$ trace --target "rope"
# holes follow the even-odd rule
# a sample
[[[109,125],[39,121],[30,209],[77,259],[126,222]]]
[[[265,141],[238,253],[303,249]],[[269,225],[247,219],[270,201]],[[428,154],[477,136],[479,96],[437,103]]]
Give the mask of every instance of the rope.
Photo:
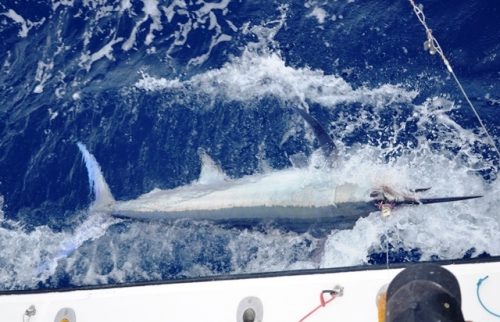
[[[447,69],[453,77],[460,90],[468,104],[471,109],[475,115],[479,123],[487,137],[491,141],[491,145],[496,152],[498,157],[500,158],[500,152],[494,140],[488,131],[477,111],[473,104],[466,93],[464,89],[453,70],[451,64],[450,64],[436,38],[433,36],[432,31],[428,26],[426,22],[426,19],[421,6],[417,6],[414,0],[409,0],[414,12],[426,31],[427,39],[424,43],[424,48],[429,51],[429,53],[433,55],[437,53],[441,58]]]
[[[386,219],[391,215],[392,209],[394,209],[395,205],[392,201],[387,203],[385,201],[381,201],[378,203],[378,207],[380,211],[382,216],[382,220],[384,220],[385,230],[384,236],[385,238],[385,245],[386,265],[386,269],[389,270],[390,269],[389,252],[389,229],[388,224]]]
[[[340,296],[340,295],[337,291],[333,290],[323,290],[320,294],[320,304],[298,321],[302,322],[308,318],[318,310],[323,307],[324,307],[331,302],[338,296]],[[327,300],[324,299],[324,294],[327,293],[331,295],[331,298]]]
[[[478,300],[480,304],[487,312],[496,317],[500,318],[500,314],[495,313],[488,309],[482,301],[479,292],[481,284],[490,276],[485,276],[484,278],[480,278],[477,283],[477,290],[476,292]]]

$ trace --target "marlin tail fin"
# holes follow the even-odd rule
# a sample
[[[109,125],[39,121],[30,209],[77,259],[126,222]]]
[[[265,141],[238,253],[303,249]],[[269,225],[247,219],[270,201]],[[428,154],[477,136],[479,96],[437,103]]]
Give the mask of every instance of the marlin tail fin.
[[[95,157],[89,152],[84,144],[78,142],[77,145],[82,155],[87,170],[89,182],[90,189],[94,195],[94,201],[92,205],[92,210],[98,210],[103,209],[112,204],[116,202],[112,195],[108,185],[105,180],[100,167]]]

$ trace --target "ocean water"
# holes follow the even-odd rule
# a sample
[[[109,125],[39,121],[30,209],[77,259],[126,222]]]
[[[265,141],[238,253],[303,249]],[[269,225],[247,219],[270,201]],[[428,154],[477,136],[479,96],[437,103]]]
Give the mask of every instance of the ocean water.
[[[0,2],[0,290],[70,287],[76,286],[180,279],[220,275],[375,264],[448,259],[500,255],[500,185],[498,177],[499,157],[439,57],[424,51],[425,32],[407,1],[371,0],[304,1],[164,0],[54,0],[50,1],[4,1]],[[347,227],[317,224],[293,229],[271,222],[245,227],[184,220],[169,222],[123,220],[88,211],[93,199],[86,170],[76,143],[81,141],[94,155],[116,200],[131,200],[154,189],[169,189],[194,183],[199,177],[202,166],[200,151],[205,151],[230,179],[313,165],[319,147],[310,128],[290,107],[302,107],[319,120],[333,138],[340,152],[333,171],[336,180],[376,186],[385,185],[402,188],[432,187],[425,196],[485,195],[474,201],[403,208],[383,219],[377,211]],[[429,24],[497,146],[500,142],[500,4],[497,0],[448,2],[421,0]]]

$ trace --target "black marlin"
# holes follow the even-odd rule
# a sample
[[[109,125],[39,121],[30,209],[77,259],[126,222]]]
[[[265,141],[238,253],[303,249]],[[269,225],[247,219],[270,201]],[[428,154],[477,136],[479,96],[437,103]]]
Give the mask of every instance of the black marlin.
[[[116,201],[113,197],[95,158],[82,143],[77,143],[84,159],[95,198],[91,211],[108,213],[113,216],[137,219],[150,219],[173,220],[183,218],[216,221],[214,222],[248,223],[269,219],[294,225],[309,222],[330,222],[352,224],[358,219],[378,210],[384,216],[390,214],[392,210],[404,206],[416,206],[435,203],[452,202],[482,197],[478,195],[430,198],[419,198],[419,194],[429,188],[417,189],[404,193],[398,192],[386,186],[376,187],[364,187],[346,182],[336,183],[332,176],[333,170],[314,167],[292,168],[247,176],[236,179],[228,178],[207,154],[202,154],[202,170],[199,179],[191,184],[167,190],[156,189],[133,200],[123,201]],[[312,129],[319,142],[324,155],[329,158],[334,158],[336,153],[336,145],[318,120],[302,109],[294,108]]]

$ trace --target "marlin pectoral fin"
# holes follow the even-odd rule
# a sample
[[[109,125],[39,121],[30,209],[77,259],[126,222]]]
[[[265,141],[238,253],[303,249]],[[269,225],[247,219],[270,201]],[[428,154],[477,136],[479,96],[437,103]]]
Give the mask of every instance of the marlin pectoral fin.
[[[446,197],[432,198],[410,199],[395,202],[395,206],[404,205],[414,205],[429,204],[438,203],[453,202],[471,199],[480,198],[484,196],[480,195],[472,195],[470,196]]]
[[[321,148],[326,156],[333,156],[336,152],[336,146],[333,140],[329,135],[325,129],[319,122],[319,121],[312,116],[304,110],[296,107],[292,107],[306,122],[312,129],[315,135],[319,142]]]

